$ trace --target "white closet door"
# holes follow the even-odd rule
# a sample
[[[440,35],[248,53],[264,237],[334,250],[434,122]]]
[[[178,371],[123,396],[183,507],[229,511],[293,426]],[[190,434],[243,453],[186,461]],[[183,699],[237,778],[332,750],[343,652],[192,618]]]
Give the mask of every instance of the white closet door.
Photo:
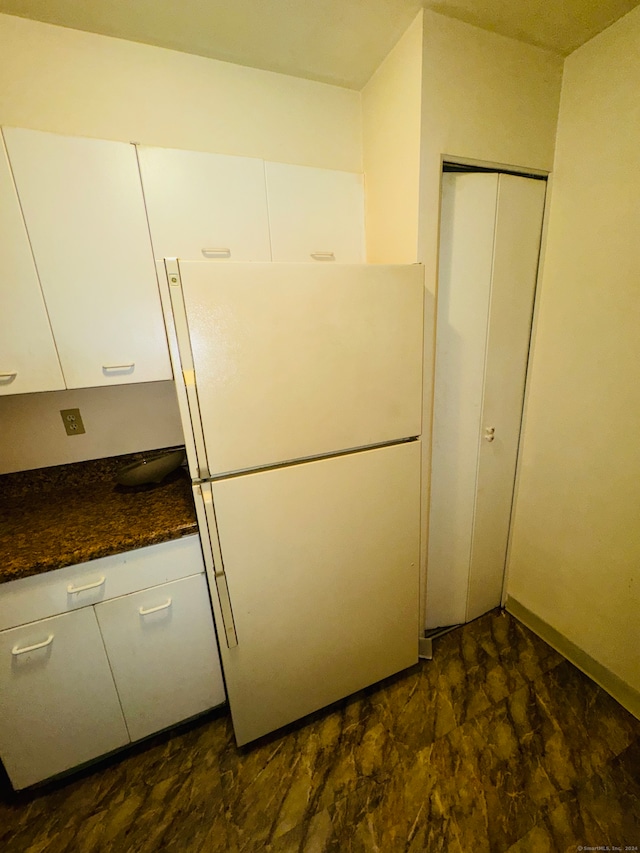
[[[22,788],[93,759],[128,743],[129,738],[93,608],[88,608],[0,632],[0,756],[14,787]]]
[[[223,703],[225,695],[209,597],[204,575],[200,574],[96,605],[96,613],[131,739],[135,741]]]
[[[437,315],[433,446],[427,582],[427,628],[466,622],[500,604],[517,455],[546,183],[505,174],[444,174]]]
[[[426,605],[429,628],[465,622],[477,467],[478,441],[481,419],[485,352],[491,282],[498,176],[443,174],[437,314],[431,485]]]
[[[364,223],[364,182],[361,174],[271,162],[265,162],[273,260],[286,262],[333,261],[340,263],[365,263]]]
[[[0,278],[0,299],[2,307],[0,314],[0,395],[65,389],[65,385],[42,293],[3,142],[0,139],[0,250],[3,260],[3,272]]]
[[[216,261],[271,261],[264,167],[263,161],[258,159],[188,151],[139,146],[138,153],[155,258],[173,257],[196,260],[204,257]]]
[[[502,174],[499,181],[490,317],[488,331],[482,416],[466,619],[470,620],[500,604],[508,539],[523,403],[546,186],[545,182]]]
[[[417,662],[419,536],[420,532],[420,445],[418,441],[213,482],[213,494],[221,549],[238,641],[234,648],[221,647],[233,722],[238,745],[248,742]]]
[[[4,131],[6,143],[67,386],[71,388],[171,379],[172,374],[135,151],[132,145],[108,141],[67,137],[10,127]]]
[[[180,267],[206,452],[211,476],[420,435],[421,427],[422,328],[423,324],[423,268],[418,266],[299,264],[231,264],[212,267],[206,263],[180,262]]]

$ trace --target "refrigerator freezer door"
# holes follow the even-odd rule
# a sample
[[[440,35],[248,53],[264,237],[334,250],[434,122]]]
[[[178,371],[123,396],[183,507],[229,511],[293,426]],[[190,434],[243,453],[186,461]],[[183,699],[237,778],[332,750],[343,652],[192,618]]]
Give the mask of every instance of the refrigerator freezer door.
[[[423,271],[421,266],[277,264],[231,264],[213,267],[205,262],[179,262],[190,341],[181,340],[181,352],[190,344],[209,474],[213,476],[374,445],[421,434]]]
[[[220,645],[237,744],[244,744],[417,662],[418,647],[418,588],[420,476],[420,441],[416,441],[220,480],[212,484],[218,530],[238,642],[235,648]]]

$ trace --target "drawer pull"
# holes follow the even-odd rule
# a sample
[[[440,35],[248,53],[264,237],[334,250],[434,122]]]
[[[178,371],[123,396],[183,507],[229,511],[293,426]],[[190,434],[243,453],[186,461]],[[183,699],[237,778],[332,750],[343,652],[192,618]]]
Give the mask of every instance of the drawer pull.
[[[139,611],[140,615],[146,615],[160,611],[166,609],[170,607],[173,599],[169,598],[166,603],[153,607],[146,609],[140,606]]]
[[[12,649],[12,654],[15,656],[41,649],[51,644],[54,638],[54,634],[50,634],[47,639],[39,643],[31,645],[26,647],[20,648],[16,644]]]
[[[231,252],[230,248],[213,248],[209,249],[203,248],[202,253],[205,258],[228,258],[231,256]]]
[[[13,381],[17,377],[17,372],[10,372],[6,373],[0,373],[0,382],[7,383],[7,384]]]
[[[115,372],[132,372],[135,366],[135,363],[130,363],[126,364],[104,365],[102,368],[104,373]]]
[[[105,583],[105,576],[103,576],[98,580],[82,586],[74,587],[72,583],[68,585],[67,590],[69,594],[79,593],[85,591],[97,588],[101,586]]]
[[[323,261],[331,261],[335,260],[335,256],[334,252],[312,252],[311,257],[316,260]]]

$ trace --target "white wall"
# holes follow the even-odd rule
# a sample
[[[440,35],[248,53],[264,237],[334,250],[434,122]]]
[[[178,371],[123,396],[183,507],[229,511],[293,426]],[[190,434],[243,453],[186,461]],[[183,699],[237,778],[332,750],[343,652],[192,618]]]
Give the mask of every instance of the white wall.
[[[640,713],[640,284],[640,9],[635,10],[566,59],[547,241],[529,387],[509,567],[508,594],[636,692],[635,713]]]
[[[168,381],[118,386],[0,397],[0,474],[49,466],[176,445],[184,443],[174,384]],[[79,408],[86,431],[83,435],[67,436],[60,413],[60,409]]]
[[[272,160],[351,171],[362,170],[360,95],[355,91],[127,41],[54,26],[0,14],[0,124],[155,145],[251,156]]]
[[[414,21],[374,74],[362,91],[363,137],[363,157],[366,180],[366,204],[365,215],[367,246],[367,260],[372,263],[415,263],[417,259],[419,191],[422,67],[422,11]]]
[[[92,137],[242,155],[312,166],[353,171],[362,171],[362,144],[360,94],[351,90],[0,14],[0,124]],[[67,392],[0,399],[0,472],[57,464],[182,443],[173,387],[156,384],[115,389],[89,389],[77,393],[87,424],[87,436],[67,438],[61,428],[59,409],[76,406]]]
[[[438,254],[441,172],[443,158],[510,166],[522,170],[550,171],[553,164],[555,134],[562,73],[562,58],[554,54],[425,10],[424,16],[421,177],[418,257],[425,266],[427,296],[437,293],[437,262]],[[427,566],[426,626],[433,627],[443,624],[438,613],[429,610],[429,602],[441,600],[450,580],[430,572]],[[425,401],[432,401],[433,348],[425,354]],[[430,424],[425,423],[423,435],[426,445],[430,445]],[[425,483],[429,481],[430,467],[427,459],[424,472]],[[428,518],[428,494],[424,499]]]

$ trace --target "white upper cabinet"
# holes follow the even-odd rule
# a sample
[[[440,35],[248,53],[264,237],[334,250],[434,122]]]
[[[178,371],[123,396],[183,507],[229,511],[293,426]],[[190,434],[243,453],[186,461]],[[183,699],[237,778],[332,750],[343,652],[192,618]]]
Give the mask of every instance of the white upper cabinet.
[[[3,144],[0,139],[0,250],[3,260],[3,273],[0,280],[0,395],[64,389],[65,385],[29,243]]]
[[[364,188],[363,175],[333,170],[266,162],[265,166],[273,262],[291,262],[333,261],[341,263],[365,263],[364,219]]]
[[[163,380],[172,376],[141,186],[134,146],[124,143],[62,136],[11,127],[3,132],[67,387],[74,388]]]
[[[211,259],[215,261],[270,261],[269,226],[263,160],[207,153],[139,146],[138,153],[155,258],[174,257],[194,260]]]

